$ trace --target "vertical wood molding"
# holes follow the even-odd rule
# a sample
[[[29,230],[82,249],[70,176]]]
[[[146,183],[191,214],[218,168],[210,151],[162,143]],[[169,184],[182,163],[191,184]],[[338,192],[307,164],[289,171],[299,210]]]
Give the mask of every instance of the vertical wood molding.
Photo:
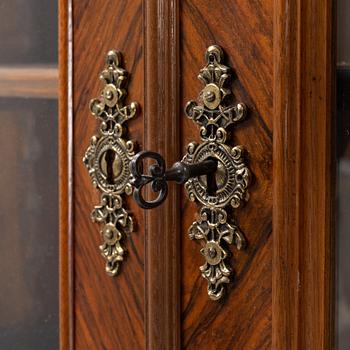
[[[144,149],[156,151],[163,155],[168,166],[180,158],[179,90],[179,67],[178,12],[178,0],[150,0],[144,2],[145,38],[145,99],[144,103],[145,133],[144,137],[145,141]],[[180,223],[179,188],[169,183],[169,192],[167,200],[160,207],[145,212],[146,248],[146,286],[145,290],[146,310],[146,349],[180,349],[180,281],[179,277],[180,269],[180,236],[181,230]]]
[[[333,277],[332,190],[333,161],[332,138],[333,64],[332,50],[333,40],[332,31],[333,9],[331,0],[275,0],[274,31],[274,136],[273,163],[274,194],[273,225],[273,349],[287,350],[331,349],[333,342]]]
[[[60,0],[59,3],[59,136],[59,240],[59,328],[60,349],[65,350],[74,349],[73,338],[74,331],[73,310],[73,284],[72,227],[72,152],[73,148],[72,141],[72,49],[72,22],[71,13],[72,5],[71,0]]]

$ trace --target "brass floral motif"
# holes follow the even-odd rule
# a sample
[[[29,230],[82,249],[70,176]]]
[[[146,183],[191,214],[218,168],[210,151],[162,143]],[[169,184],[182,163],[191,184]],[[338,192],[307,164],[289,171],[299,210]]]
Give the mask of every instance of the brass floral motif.
[[[137,111],[137,104],[133,102],[127,106],[122,105],[127,94],[126,87],[128,74],[121,66],[121,54],[113,50],[108,52],[106,60],[106,66],[100,76],[105,84],[100,97],[90,101],[90,112],[101,121],[99,133],[91,138],[90,144],[84,156],[83,161],[89,172],[93,186],[97,188],[102,192],[101,199],[101,204],[96,206],[91,215],[92,221],[102,224],[101,233],[103,242],[99,249],[106,262],[105,268],[108,275],[113,276],[117,274],[121,263],[124,259],[125,251],[121,244],[124,235],[133,232],[133,221],[123,206],[121,194],[132,195],[132,187],[130,183],[130,173],[129,164],[134,155],[134,142],[122,138],[124,132],[123,125],[126,121],[134,117]]]
[[[231,269],[226,263],[226,258],[231,254],[225,245],[234,244],[239,250],[244,248],[246,244],[245,238],[232,217],[228,224],[228,207],[237,208],[248,198],[247,188],[251,177],[250,172],[244,161],[244,150],[242,146],[231,147],[226,144],[227,134],[227,127],[243,119],[246,113],[246,106],[242,103],[235,104],[230,103],[231,90],[227,86],[230,80],[230,68],[222,64],[223,52],[219,46],[211,46],[207,49],[205,57],[207,64],[200,72],[198,77],[205,85],[200,95],[203,105],[198,105],[196,101],[191,101],[186,105],[185,112],[188,117],[201,126],[200,133],[202,142],[198,144],[193,142],[188,145],[187,154],[183,157],[183,162],[190,164],[200,163],[207,159],[215,159],[219,163],[214,178],[210,179],[206,176],[190,178],[185,184],[190,200],[199,202],[202,206],[199,219],[194,222],[189,229],[189,238],[203,241],[204,245],[201,251],[205,259],[205,264],[199,268],[203,276],[208,281],[208,294],[211,299],[218,300],[224,295],[224,285],[230,282]]]
[[[101,197],[101,204],[95,207],[95,208],[91,214],[91,218],[93,222],[104,223],[101,233],[103,240],[103,244],[99,247],[102,255],[106,261],[106,271],[109,275],[113,276],[117,274],[120,262],[123,261],[124,254],[125,252],[120,243],[124,232],[129,235],[133,229],[133,220],[122,206],[122,200],[120,196],[109,193],[103,193]]]

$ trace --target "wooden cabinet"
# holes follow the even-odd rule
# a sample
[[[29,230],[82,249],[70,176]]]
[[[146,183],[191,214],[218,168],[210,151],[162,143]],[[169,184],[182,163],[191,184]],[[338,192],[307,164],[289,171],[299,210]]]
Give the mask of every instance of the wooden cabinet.
[[[332,229],[332,78],[333,55],[332,44],[332,0],[291,1],[285,0],[266,1],[138,0],[112,1],[93,0],[60,0],[60,221],[61,349],[249,349],[308,350],[331,349],[332,341],[333,240]],[[127,102],[137,101],[141,108],[137,116],[128,122],[128,137],[137,143],[138,150],[153,150],[163,155],[168,166],[182,158],[189,141],[199,141],[198,127],[183,114],[187,101],[197,98],[203,86],[196,76],[205,63],[204,52],[212,44],[220,45],[225,51],[226,63],[234,69],[235,77],[230,87],[237,101],[244,102],[248,108],[247,118],[234,128],[229,141],[231,145],[243,145],[249,153],[248,161],[253,177],[249,190],[250,198],[246,205],[235,210],[235,217],[248,242],[246,250],[238,251],[232,246],[230,264],[235,272],[225,297],[218,302],[208,299],[206,281],[201,277],[199,268],[203,263],[199,242],[189,241],[187,231],[198,211],[196,205],[188,200],[183,187],[171,184],[167,200],[158,208],[146,211],[138,207],[132,197],[126,198],[126,206],[136,223],[134,232],[123,241],[128,253],[118,276],[112,277],[106,275],[98,247],[101,242],[98,226],[90,221],[90,211],[99,202],[100,194],[92,185],[82,160],[91,137],[98,130],[98,123],[89,112],[89,100],[100,95],[102,84],[98,79],[108,50],[116,49],[124,54],[123,66],[130,74]]]

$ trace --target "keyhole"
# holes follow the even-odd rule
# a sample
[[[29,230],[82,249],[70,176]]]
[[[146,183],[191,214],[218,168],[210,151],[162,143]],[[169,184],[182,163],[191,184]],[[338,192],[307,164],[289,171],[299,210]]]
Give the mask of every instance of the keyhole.
[[[215,173],[207,174],[206,177],[207,187],[207,191],[208,195],[213,196],[215,196],[218,189],[218,187],[216,177],[216,171]]]
[[[206,186],[207,190],[206,190],[208,195],[211,196],[216,196],[218,191],[225,186],[225,185],[227,181],[227,171],[223,163],[218,160],[217,158],[213,157],[209,157],[208,159],[214,160],[218,162],[218,166],[217,170],[213,173],[201,176],[201,182]]]
[[[107,177],[106,179],[108,183],[109,184],[113,185],[114,183],[114,163],[116,156],[116,152],[115,152],[111,149],[110,149],[106,151],[105,157],[106,163]]]
[[[101,171],[105,177],[107,184],[111,185],[115,185],[116,181],[116,180],[123,170],[123,164],[122,160],[120,156],[116,151],[112,149],[107,149],[102,155],[100,161],[100,167]]]

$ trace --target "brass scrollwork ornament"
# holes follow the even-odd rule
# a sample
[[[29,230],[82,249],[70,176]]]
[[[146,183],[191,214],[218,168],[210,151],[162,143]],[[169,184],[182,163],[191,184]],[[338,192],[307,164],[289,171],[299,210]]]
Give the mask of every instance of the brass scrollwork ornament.
[[[201,251],[205,259],[205,264],[199,268],[202,274],[208,283],[208,294],[211,299],[218,300],[223,296],[225,290],[224,285],[230,282],[231,268],[226,264],[226,259],[230,254],[226,244],[234,244],[239,250],[245,247],[246,242],[243,235],[234,219],[228,220],[228,208],[238,208],[244,200],[248,200],[247,188],[251,177],[250,172],[244,161],[244,149],[240,146],[229,147],[226,143],[227,133],[226,129],[229,125],[234,124],[243,119],[246,113],[246,106],[242,103],[235,104],[230,103],[231,90],[227,86],[231,77],[229,68],[223,64],[223,50],[218,46],[210,46],[205,53],[206,65],[200,72],[198,77],[205,85],[200,95],[204,105],[198,105],[195,101],[191,101],[186,105],[185,115],[201,126],[200,130],[201,144],[192,143],[188,145],[187,152],[182,161],[188,164],[200,163],[209,159],[217,160],[217,170],[213,184],[209,184],[208,177],[203,176],[189,178],[185,185],[191,201],[197,201],[202,205],[199,217],[188,230],[189,238],[203,241],[204,245]]]
[[[91,215],[92,221],[102,224],[101,233],[103,242],[100,246],[100,251],[105,260],[105,269],[108,275],[114,276],[118,273],[120,265],[124,258],[125,250],[121,243],[124,236],[130,234],[133,230],[133,219],[123,207],[122,194],[130,195],[133,191],[130,182],[130,175],[129,164],[134,155],[134,145],[132,141],[122,138],[124,131],[123,124],[137,114],[137,103],[133,102],[129,106],[124,106],[123,102],[127,94],[126,87],[128,76],[128,72],[121,67],[121,54],[113,50],[107,53],[105,68],[99,78],[104,81],[105,85],[99,98],[90,101],[90,112],[101,121],[99,133],[91,138],[90,144],[84,156],[83,161],[88,170],[93,186],[101,191],[101,203],[94,208]]]

